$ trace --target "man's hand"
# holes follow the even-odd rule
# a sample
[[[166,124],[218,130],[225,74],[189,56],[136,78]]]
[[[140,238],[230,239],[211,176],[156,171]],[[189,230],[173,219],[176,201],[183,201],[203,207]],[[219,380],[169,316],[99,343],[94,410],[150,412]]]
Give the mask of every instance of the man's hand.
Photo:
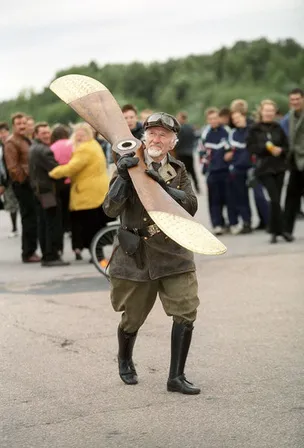
[[[232,160],[234,153],[233,155],[233,151],[228,151],[230,152],[226,152],[224,156],[224,160],[227,162],[230,162]]]
[[[0,186],[0,196],[4,193],[5,189],[5,187],[4,186]]]
[[[118,160],[117,165],[117,170],[120,177],[125,180],[129,181],[130,179],[129,172],[128,174],[128,169],[135,166],[139,164],[139,159],[138,157],[134,157],[135,153],[134,152],[123,156]]]
[[[159,183],[164,190],[175,200],[178,202],[183,202],[186,198],[186,194],[184,191],[174,188],[168,186],[164,180],[156,171],[152,170],[146,170],[146,174],[148,175],[154,180]]]
[[[282,148],[275,146],[274,145],[271,151],[272,155],[274,155],[276,157],[280,156],[282,152]]]

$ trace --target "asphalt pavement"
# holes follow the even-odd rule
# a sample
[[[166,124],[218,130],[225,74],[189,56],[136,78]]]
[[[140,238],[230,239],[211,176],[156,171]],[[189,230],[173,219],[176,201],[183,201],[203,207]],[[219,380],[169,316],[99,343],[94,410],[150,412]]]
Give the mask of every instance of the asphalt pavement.
[[[216,257],[196,256],[201,301],[186,370],[187,378],[203,388],[200,396],[186,396],[166,392],[169,358],[171,321],[164,313],[158,301],[139,334],[133,354],[140,380],[138,386],[125,386],[118,377],[116,355],[117,351],[116,332],[119,316],[111,308],[108,282],[88,263],[89,255],[81,262],[74,262],[69,239],[65,240],[65,259],[72,261],[71,266],[60,268],[43,268],[38,265],[25,265],[20,262],[20,238],[8,239],[10,228],[7,213],[0,212],[0,448],[278,448],[304,448],[304,352],[304,221],[297,221],[296,242],[269,245],[269,236],[264,232],[235,236],[225,235],[221,238],[228,248],[227,254]],[[205,193],[199,197],[200,204],[198,218],[209,227]]]

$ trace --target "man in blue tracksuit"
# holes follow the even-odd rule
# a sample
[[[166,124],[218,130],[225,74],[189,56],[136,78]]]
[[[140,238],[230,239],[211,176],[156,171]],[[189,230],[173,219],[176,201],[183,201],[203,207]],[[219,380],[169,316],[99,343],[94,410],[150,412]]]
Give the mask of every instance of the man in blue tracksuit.
[[[269,204],[265,196],[262,184],[256,180],[254,176],[255,166],[255,161],[251,157],[252,167],[252,174],[251,179],[249,182],[251,187],[253,191],[255,203],[257,211],[260,221],[258,225],[254,230],[263,230],[267,228],[269,219]],[[236,99],[231,103],[230,107],[231,115],[235,112],[239,112],[246,117],[246,123],[249,128],[253,123],[254,123],[252,119],[248,117],[248,104],[246,100],[240,99]]]
[[[237,226],[239,225],[238,218],[241,217],[243,222],[243,228],[239,232],[245,234],[251,232],[251,214],[247,181],[248,170],[251,166],[251,162],[250,155],[246,146],[246,139],[249,127],[247,123],[246,115],[240,112],[233,112],[231,116],[234,127],[229,134],[229,145],[232,150],[225,154],[225,160],[229,162],[229,169],[230,173],[228,187],[229,185],[229,192],[232,202],[231,206],[229,209],[229,220],[232,225]]]
[[[220,125],[218,108],[211,108],[206,111],[206,119],[209,126],[202,135],[202,140],[203,148],[200,153],[201,161],[204,161],[203,166],[203,173],[207,175],[207,180],[209,207],[210,216],[215,235],[223,234],[224,226],[223,209],[225,205],[229,208],[230,201],[227,195],[228,189],[229,165],[224,158],[226,153],[229,149],[228,139],[229,135],[226,129]]]

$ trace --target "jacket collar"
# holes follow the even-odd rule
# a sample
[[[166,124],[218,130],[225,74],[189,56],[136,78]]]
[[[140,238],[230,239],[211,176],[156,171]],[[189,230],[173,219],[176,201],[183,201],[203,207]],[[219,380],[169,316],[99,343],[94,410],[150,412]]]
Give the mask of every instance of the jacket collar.
[[[183,165],[183,163],[176,159],[168,153],[166,162],[160,169],[160,173],[162,177],[166,182],[176,177],[177,173],[176,169],[179,167],[181,168]]]
[[[18,140],[21,141],[26,141],[30,146],[32,142],[28,137],[21,135],[13,133],[14,134],[12,134],[7,138],[9,139],[15,141],[13,140],[18,141]]]
[[[180,167],[184,166],[183,165],[183,163],[175,158],[174,158],[169,152],[167,156],[168,162],[169,163],[173,165],[176,165]]]
[[[180,161],[176,159],[168,153],[166,159],[165,157],[161,163],[161,166],[159,170],[159,173],[161,176],[166,182],[176,177],[177,174],[176,169],[178,167],[182,167],[183,163]],[[146,153],[145,155],[145,162],[149,167],[149,162],[151,159]]]
[[[295,121],[295,112],[293,109],[290,113],[290,121],[291,133],[291,138],[294,132],[295,133],[296,133],[300,127],[304,119],[304,108],[301,113],[299,118],[298,119],[296,124]]]

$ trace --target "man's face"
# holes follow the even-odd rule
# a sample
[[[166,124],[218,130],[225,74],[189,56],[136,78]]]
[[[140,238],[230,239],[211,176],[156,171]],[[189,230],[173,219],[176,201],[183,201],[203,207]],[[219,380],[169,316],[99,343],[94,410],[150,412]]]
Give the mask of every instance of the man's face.
[[[224,126],[229,125],[230,121],[230,116],[228,115],[221,115],[220,117],[219,115],[219,120],[220,124]]]
[[[36,138],[46,145],[50,145],[51,139],[51,131],[49,127],[50,126],[40,126],[36,134]]]
[[[7,139],[9,135],[9,131],[6,129],[0,129],[0,141],[4,144]]]
[[[27,119],[27,135],[32,136],[34,133],[35,121],[32,119]]]
[[[161,160],[168,152],[174,149],[176,137],[173,131],[168,130],[162,127],[152,127],[147,129],[145,133],[146,141],[145,143],[147,151],[150,157]]]
[[[289,96],[289,100],[290,108],[291,108],[297,111],[302,110],[304,107],[304,97],[297,93],[298,94],[292,94]]]
[[[178,113],[176,119],[177,117],[178,122],[181,124],[185,124],[187,121],[187,117],[186,115],[182,113]]]
[[[233,124],[237,127],[245,127],[246,125],[246,117],[239,112],[233,112],[231,117],[232,119]]]
[[[23,118],[16,118],[14,121],[13,126],[13,130],[15,134],[21,135],[23,136],[27,134],[27,122],[26,117],[21,117]]]
[[[211,127],[212,128],[217,128],[220,124],[219,114],[215,112],[214,113],[210,113],[207,118],[207,122]]]
[[[133,110],[129,110],[123,113],[123,114],[126,121],[130,130],[135,129],[136,127],[137,122],[138,118],[136,114]]]

